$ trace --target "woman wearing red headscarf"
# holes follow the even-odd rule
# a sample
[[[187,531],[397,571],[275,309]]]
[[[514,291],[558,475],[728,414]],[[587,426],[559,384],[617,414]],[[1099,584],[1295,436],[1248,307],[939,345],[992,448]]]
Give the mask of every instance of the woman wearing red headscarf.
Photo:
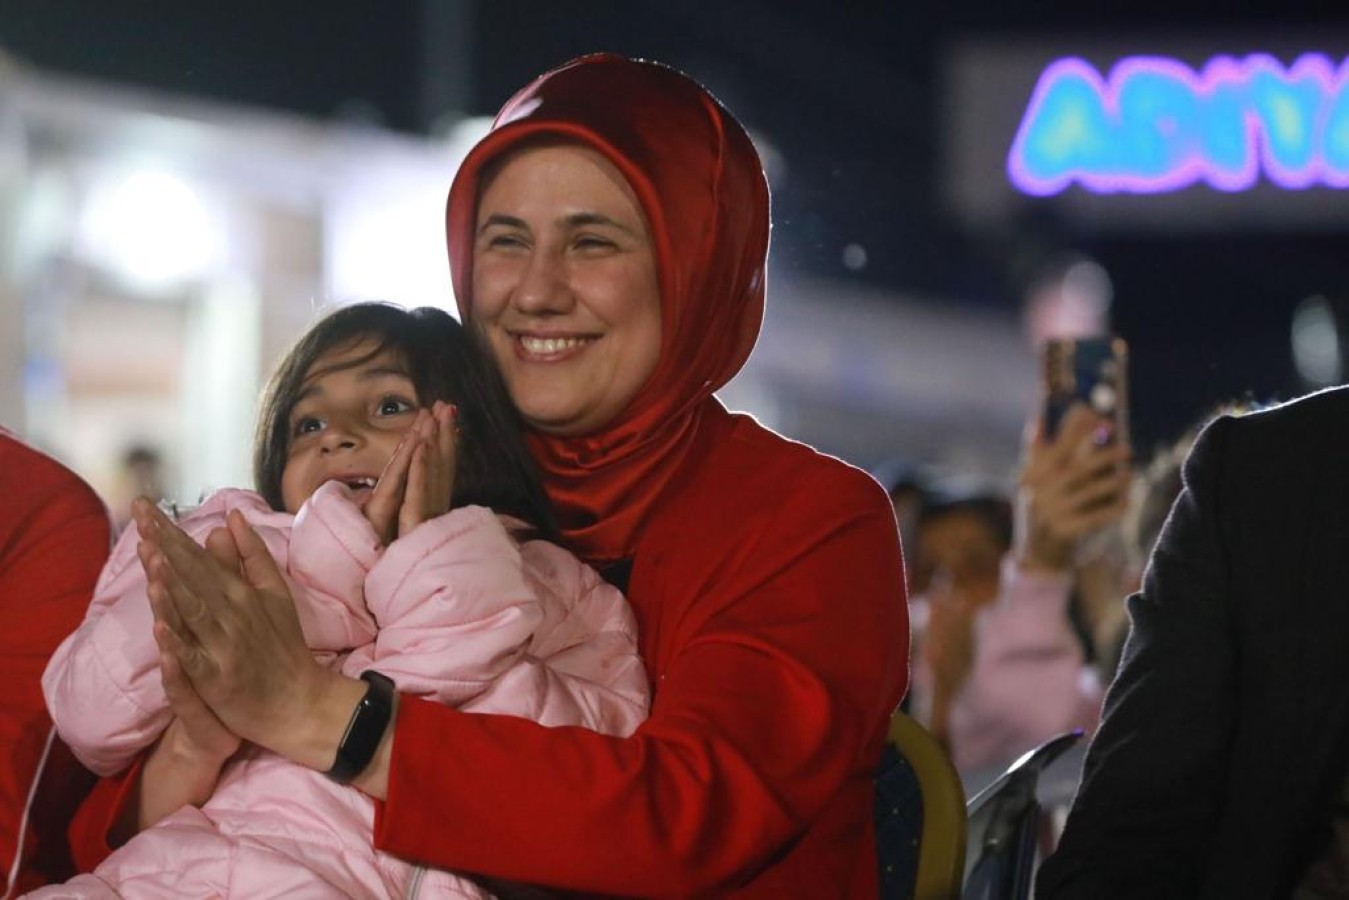
[[[448,199],[449,249],[460,310],[492,348],[526,424],[566,537],[579,554],[626,583],[653,689],[651,718],[630,738],[618,739],[574,728],[547,729],[523,719],[465,714],[433,703],[402,697],[390,716],[371,708],[370,687],[317,667],[291,633],[284,593],[246,528],[230,529],[250,585],[165,528],[151,529],[175,654],[197,695],[237,735],[316,769],[360,767],[353,784],[380,799],[375,844],[395,855],[491,878],[611,895],[872,896],[876,891],[871,782],[888,721],[906,686],[907,623],[894,514],[882,489],[865,474],[726,411],[713,395],[747,360],[762,320],[769,225],[768,192],[758,157],[740,124],[694,81],[660,65],[595,54],[547,73],[510,100],[461,168]]]

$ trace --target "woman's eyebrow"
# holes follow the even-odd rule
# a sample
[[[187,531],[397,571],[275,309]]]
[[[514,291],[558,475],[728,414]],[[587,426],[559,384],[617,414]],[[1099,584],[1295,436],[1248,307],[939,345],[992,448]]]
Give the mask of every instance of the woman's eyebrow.
[[[616,228],[626,233],[634,235],[638,233],[635,229],[601,213],[595,212],[579,212],[565,216],[559,220],[561,224],[571,228],[598,225]],[[500,213],[493,213],[486,217],[478,229],[479,234],[494,226],[500,226],[528,230],[529,226],[524,220],[518,217]]]
[[[477,230],[479,235],[489,228],[495,226],[502,226],[523,229],[527,229],[526,223],[521,219],[517,217],[499,213],[492,213],[481,224]]]
[[[566,216],[563,220],[566,225],[573,227],[579,227],[595,225],[614,227],[628,234],[636,235],[637,233],[634,229],[606,215],[595,212],[582,212]]]

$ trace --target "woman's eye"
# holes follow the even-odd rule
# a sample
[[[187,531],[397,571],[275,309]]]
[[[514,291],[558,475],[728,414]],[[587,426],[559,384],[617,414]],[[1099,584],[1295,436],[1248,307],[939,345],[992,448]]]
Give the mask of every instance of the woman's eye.
[[[402,413],[411,411],[415,408],[413,404],[401,398],[393,397],[387,397],[380,401],[378,409],[379,415],[384,416],[397,415]]]
[[[575,240],[575,244],[578,248],[587,250],[596,249],[606,249],[614,246],[614,242],[606,238],[592,235],[582,235]]]
[[[487,246],[491,248],[506,249],[516,249],[525,247],[526,243],[523,238],[515,234],[499,233],[489,237],[487,241]]]

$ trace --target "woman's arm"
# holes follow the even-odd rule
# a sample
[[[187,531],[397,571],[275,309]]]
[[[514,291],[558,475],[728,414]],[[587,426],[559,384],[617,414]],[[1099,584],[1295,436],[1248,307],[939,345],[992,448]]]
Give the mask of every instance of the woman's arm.
[[[371,650],[352,653],[343,668],[351,676],[370,666],[393,678],[400,690],[469,711],[521,716],[549,725],[578,725],[612,733],[630,733],[646,715],[646,675],[636,651],[636,626],[622,596],[575,557],[555,545],[535,541],[520,547],[491,510],[475,506],[458,509],[428,521],[390,546],[366,580],[366,598],[381,627]]]
[[[90,488],[69,471],[11,439],[0,428],[0,612],[0,682],[6,686],[0,705],[0,747],[4,751],[0,770],[0,896],[36,885],[26,880],[26,869],[35,849],[59,841],[60,834],[34,834],[28,806],[45,765],[50,766],[46,745],[52,728],[40,686],[41,673],[56,645],[80,623],[109,550],[111,525],[102,503]]]
[[[377,815],[376,844],[397,855],[520,881],[617,894],[706,892],[726,889],[779,858],[849,786],[849,821],[869,818],[871,769],[905,680],[907,638],[902,573],[893,512],[880,489],[862,474],[832,466],[821,476],[791,485],[788,508],[755,510],[762,525],[750,543],[729,545],[704,529],[682,530],[681,558],[706,570],[706,581],[684,565],[674,582],[650,590],[702,590],[672,631],[653,640],[658,688],[650,719],[625,740],[574,728],[549,729],[516,717],[471,715],[405,696],[372,764],[355,784],[389,803]],[[175,651],[202,698],[233,731],[310,768],[326,770],[365,684],[318,668],[303,650],[283,583],[242,521],[231,517],[230,529],[243,559],[248,582],[217,566],[162,525],[152,539],[173,565],[174,577],[151,595],[158,613],[182,641]],[[540,827],[564,815],[564,828]]]

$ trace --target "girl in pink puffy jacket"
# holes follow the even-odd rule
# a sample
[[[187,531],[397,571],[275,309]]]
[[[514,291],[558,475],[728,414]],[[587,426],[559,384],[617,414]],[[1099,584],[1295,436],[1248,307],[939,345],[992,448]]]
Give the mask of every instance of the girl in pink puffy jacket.
[[[360,303],[331,313],[301,338],[272,378],[260,417],[255,448],[256,491],[221,489],[178,523],[200,544],[236,509],[266,544],[290,584],[308,646],[320,660],[349,674],[379,672],[406,693],[430,696],[467,711],[529,717],[544,726],[574,725],[624,736],[647,714],[648,684],[636,648],[635,620],[620,593],[551,541],[551,515],[499,375],[460,325],[441,310]],[[216,784],[179,784],[155,794],[188,801],[175,810],[142,804],[136,834],[90,874],[38,893],[44,897],[282,897],[487,896],[472,880],[389,856],[372,848],[374,802],[355,789],[240,741],[217,724],[209,751],[231,755]],[[88,767],[104,776],[124,770],[167,731],[183,729],[164,688],[177,682],[162,670],[135,527],[122,537],[102,575],[85,623],[58,648],[42,680],[47,701],[61,736]]]

